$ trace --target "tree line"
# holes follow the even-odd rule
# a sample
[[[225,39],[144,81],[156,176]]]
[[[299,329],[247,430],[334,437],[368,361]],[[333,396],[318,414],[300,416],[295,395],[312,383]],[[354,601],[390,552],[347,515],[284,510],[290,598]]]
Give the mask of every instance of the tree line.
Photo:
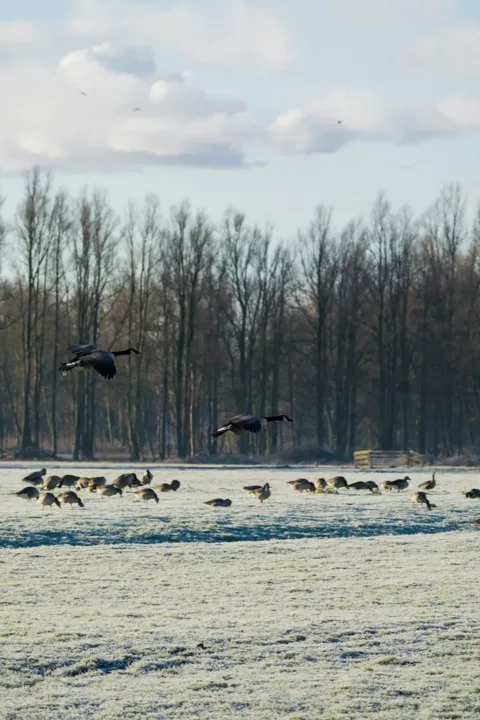
[[[194,212],[187,201],[165,212],[156,196],[148,196],[140,207],[130,203],[119,218],[102,191],[85,192],[76,198],[54,187],[50,175],[35,167],[25,175],[23,195],[12,223],[0,214],[1,282],[0,305],[0,450],[15,448],[23,458],[41,448],[57,453],[71,453],[74,459],[123,456],[132,460],[198,457],[236,451],[274,458],[320,458],[325,451],[347,459],[356,448],[407,449],[444,456],[464,453],[480,445],[480,210],[473,224],[467,222],[465,198],[459,185],[445,187],[435,203],[416,219],[407,207],[395,211],[380,193],[367,220],[356,219],[337,229],[330,209],[320,204],[306,228],[289,241],[279,242],[272,227],[257,228],[240,212],[229,208],[216,226],[204,212]],[[110,383],[93,372],[74,372],[63,378],[58,370],[68,345],[91,342],[104,349],[139,348],[141,356],[118,359],[118,376]],[[286,413],[295,419],[288,427],[275,423],[258,436],[212,442],[211,431],[231,414],[248,410],[260,415]]]

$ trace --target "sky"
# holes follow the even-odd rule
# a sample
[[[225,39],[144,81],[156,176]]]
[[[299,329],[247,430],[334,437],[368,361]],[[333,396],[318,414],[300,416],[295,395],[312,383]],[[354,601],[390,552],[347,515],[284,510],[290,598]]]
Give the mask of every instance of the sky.
[[[407,203],[419,214],[432,203],[445,183],[460,181],[472,205],[480,198],[480,4],[475,0],[223,0],[41,0],[18,0],[0,4],[0,192],[7,198],[5,212],[10,217],[21,197],[24,171],[36,164],[53,170],[56,184],[78,193],[85,187],[104,187],[113,206],[120,213],[129,198],[140,201],[147,193],[156,193],[165,209],[187,198],[217,221],[229,205],[245,213],[250,223],[272,223],[279,237],[287,237],[308,224],[319,202],[332,206],[337,223],[369,214],[377,193],[383,190],[395,208]]]

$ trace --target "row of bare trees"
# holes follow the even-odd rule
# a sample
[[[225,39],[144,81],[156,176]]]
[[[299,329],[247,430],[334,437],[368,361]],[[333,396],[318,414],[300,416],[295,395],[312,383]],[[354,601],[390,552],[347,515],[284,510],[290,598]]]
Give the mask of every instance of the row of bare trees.
[[[278,242],[272,229],[253,227],[240,212],[229,210],[215,227],[204,213],[194,213],[186,202],[164,214],[156,197],[147,197],[142,207],[128,206],[123,217],[117,217],[103,192],[93,192],[74,198],[53,188],[51,178],[35,168],[25,176],[24,192],[13,223],[0,216],[2,271],[0,303],[0,449],[16,448],[26,456],[40,448],[73,455],[74,459],[121,455],[134,459],[194,456],[236,449],[234,441],[211,442],[211,430],[231,413],[249,410],[261,415],[286,412],[295,419],[292,427],[274,424],[258,437],[238,440],[239,452],[290,458],[327,451],[346,458],[358,447],[415,449],[423,453],[453,455],[480,445],[480,217],[469,227],[461,188],[450,185],[420,219],[414,219],[406,207],[395,213],[380,194],[368,221],[353,221],[336,231],[329,209],[320,205],[307,229],[289,242]],[[118,376],[110,383],[92,373],[73,373],[64,379],[57,370],[68,344],[92,342],[105,349],[135,346],[143,354],[118,360]]]

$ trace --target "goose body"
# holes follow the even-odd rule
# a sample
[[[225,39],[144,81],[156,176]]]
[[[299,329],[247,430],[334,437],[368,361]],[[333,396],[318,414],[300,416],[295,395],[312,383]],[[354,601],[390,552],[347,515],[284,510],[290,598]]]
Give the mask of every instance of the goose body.
[[[410,479],[407,475],[405,478],[398,479],[391,481],[387,481],[389,485],[389,489],[396,489],[398,493],[399,491],[407,489],[409,485]]]
[[[359,491],[362,490],[371,490],[367,483],[363,481],[357,481],[352,483],[348,484],[348,489],[351,489]]]
[[[45,494],[40,495],[37,501],[40,504],[44,507],[53,507],[54,504],[61,509],[60,502],[54,494],[50,492],[43,493]]]
[[[310,492],[314,493],[316,490],[315,483],[311,482],[306,479],[301,479],[294,483],[293,487],[295,491],[302,492]]]
[[[324,478],[320,478],[315,481],[315,486],[317,490],[323,490],[327,487],[327,483],[325,479]]]
[[[64,504],[68,504],[72,506],[75,504],[79,505],[79,507],[84,508],[84,504],[82,501],[74,491],[66,491],[58,495],[58,500]]]
[[[348,484],[346,480],[343,476],[336,476],[326,480],[328,486],[333,487],[333,488],[338,490],[339,489],[344,488],[348,489]]]
[[[181,484],[179,480],[173,479],[175,480],[171,481],[170,486],[171,490],[175,492],[180,488]]]
[[[132,483],[136,480],[138,480],[135,473],[124,473],[117,477],[113,483],[114,486],[121,489],[125,489],[126,487],[130,487]]]
[[[480,489],[474,488],[464,493],[466,498],[473,499],[479,499],[480,497]]]
[[[431,490],[435,488],[436,487],[435,472],[434,472],[431,479],[424,482],[419,485],[419,489],[426,490]]]
[[[256,416],[245,413],[230,418],[224,425],[213,432],[211,437],[216,438],[230,431],[235,435],[244,435],[250,433],[257,433],[266,427],[269,422],[277,421],[282,422],[292,422],[292,420],[288,415],[264,416]]]
[[[62,479],[60,476],[52,475],[45,478],[42,484],[42,490],[53,490],[61,485]]]
[[[160,492],[167,492],[172,491],[172,487],[171,487],[170,483],[162,483],[157,486],[156,485],[156,490],[158,490]]]
[[[22,481],[34,485],[41,485],[43,482],[43,477],[47,472],[45,468],[41,469],[42,470],[32,472],[23,478]]]
[[[260,489],[256,489],[250,492],[251,495],[256,498],[259,499],[262,504],[267,499],[271,496],[271,492],[269,483],[267,481]]]
[[[77,484],[80,479],[80,476],[73,475],[69,474],[62,476],[60,484],[58,486],[59,488],[66,487],[73,487]]]
[[[141,484],[146,485],[150,484],[153,478],[153,476],[150,470],[148,469],[144,471],[140,477],[140,480]]]
[[[253,491],[257,491],[262,489],[263,486],[259,485],[252,485],[248,486],[244,486],[243,489],[249,493],[252,493]]]
[[[428,510],[431,510],[436,507],[435,505],[430,503],[425,492],[417,491],[412,496],[412,503],[414,504],[425,505]]]
[[[379,488],[377,484],[373,481],[365,481],[365,483],[368,487],[371,492],[379,492]]]
[[[154,500],[158,505],[159,499],[157,495],[153,489],[149,488],[142,488],[135,493],[140,499],[146,502],[150,500]]]
[[[133,354],[140,355],[141,353],[134,348],[129,348],[125,350],[115,351],[106,351],[97,349],[96,345],[92,344],[85,344],[87,345],[71,346],[68,348],[73,356],[69,362],[65,362],[60,365],[59,369],[64,376],[70,371],[77,369],[87,369],[92,368],[106,379],[113,379],[116,374],[116,357],[120,356]]]
[[[208,505],[212,507],[228,507],[232,505],[232,501],[229,499],[223,499],[218,498],[208,501],[207,500],[204,504]]]
[[[113,485],[102,485],[97,488],[97,492],[102,498],[111,497],[118,495],[122,496],[123,491],[122,488],[117,487]]]
[[[37,500],[39,497],[39,492],[36,487],[32,486],[27,486],[15,494],[19,497],[30,501],[33,499]]]

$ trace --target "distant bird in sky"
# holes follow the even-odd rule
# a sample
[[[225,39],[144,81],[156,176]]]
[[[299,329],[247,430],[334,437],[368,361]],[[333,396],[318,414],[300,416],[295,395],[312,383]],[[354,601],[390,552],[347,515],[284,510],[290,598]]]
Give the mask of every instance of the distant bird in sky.
[[[98,350],[94,344],[87,344],[89,345],[72,346],[66,349],[71,351],[73,357],[69,362],[65,362],[60,365],[59,369],[65,377],[66,373],[76,368],[85,369],[92,367],[103,377],[107,379],[113,379],[116,374],[116,369],[115,358],[119,356],[134,354],[138,355],[142,354],[134,348],[129,348],[125,350],[108,352],[102,350]]]
[[[342,121],[341,120],[337,120],[337,124],[341,125],[342,123]]]
[[[86,97],[88,95],[83,91],[81,91],[78,93]]]
[[[292,422],[292,420],[288,415],[265,416],[259,417],[244,413],[230,418],[227,423],[213,432],[211,437],[216,438],[229,431],[236,435],[241,435],[251,433],[258,433],[270,422],[274,421],[285,422]]]
[[[133,109],[134,114],[135,112],[139,112],[141,109],[142,108],[137,107]]]

